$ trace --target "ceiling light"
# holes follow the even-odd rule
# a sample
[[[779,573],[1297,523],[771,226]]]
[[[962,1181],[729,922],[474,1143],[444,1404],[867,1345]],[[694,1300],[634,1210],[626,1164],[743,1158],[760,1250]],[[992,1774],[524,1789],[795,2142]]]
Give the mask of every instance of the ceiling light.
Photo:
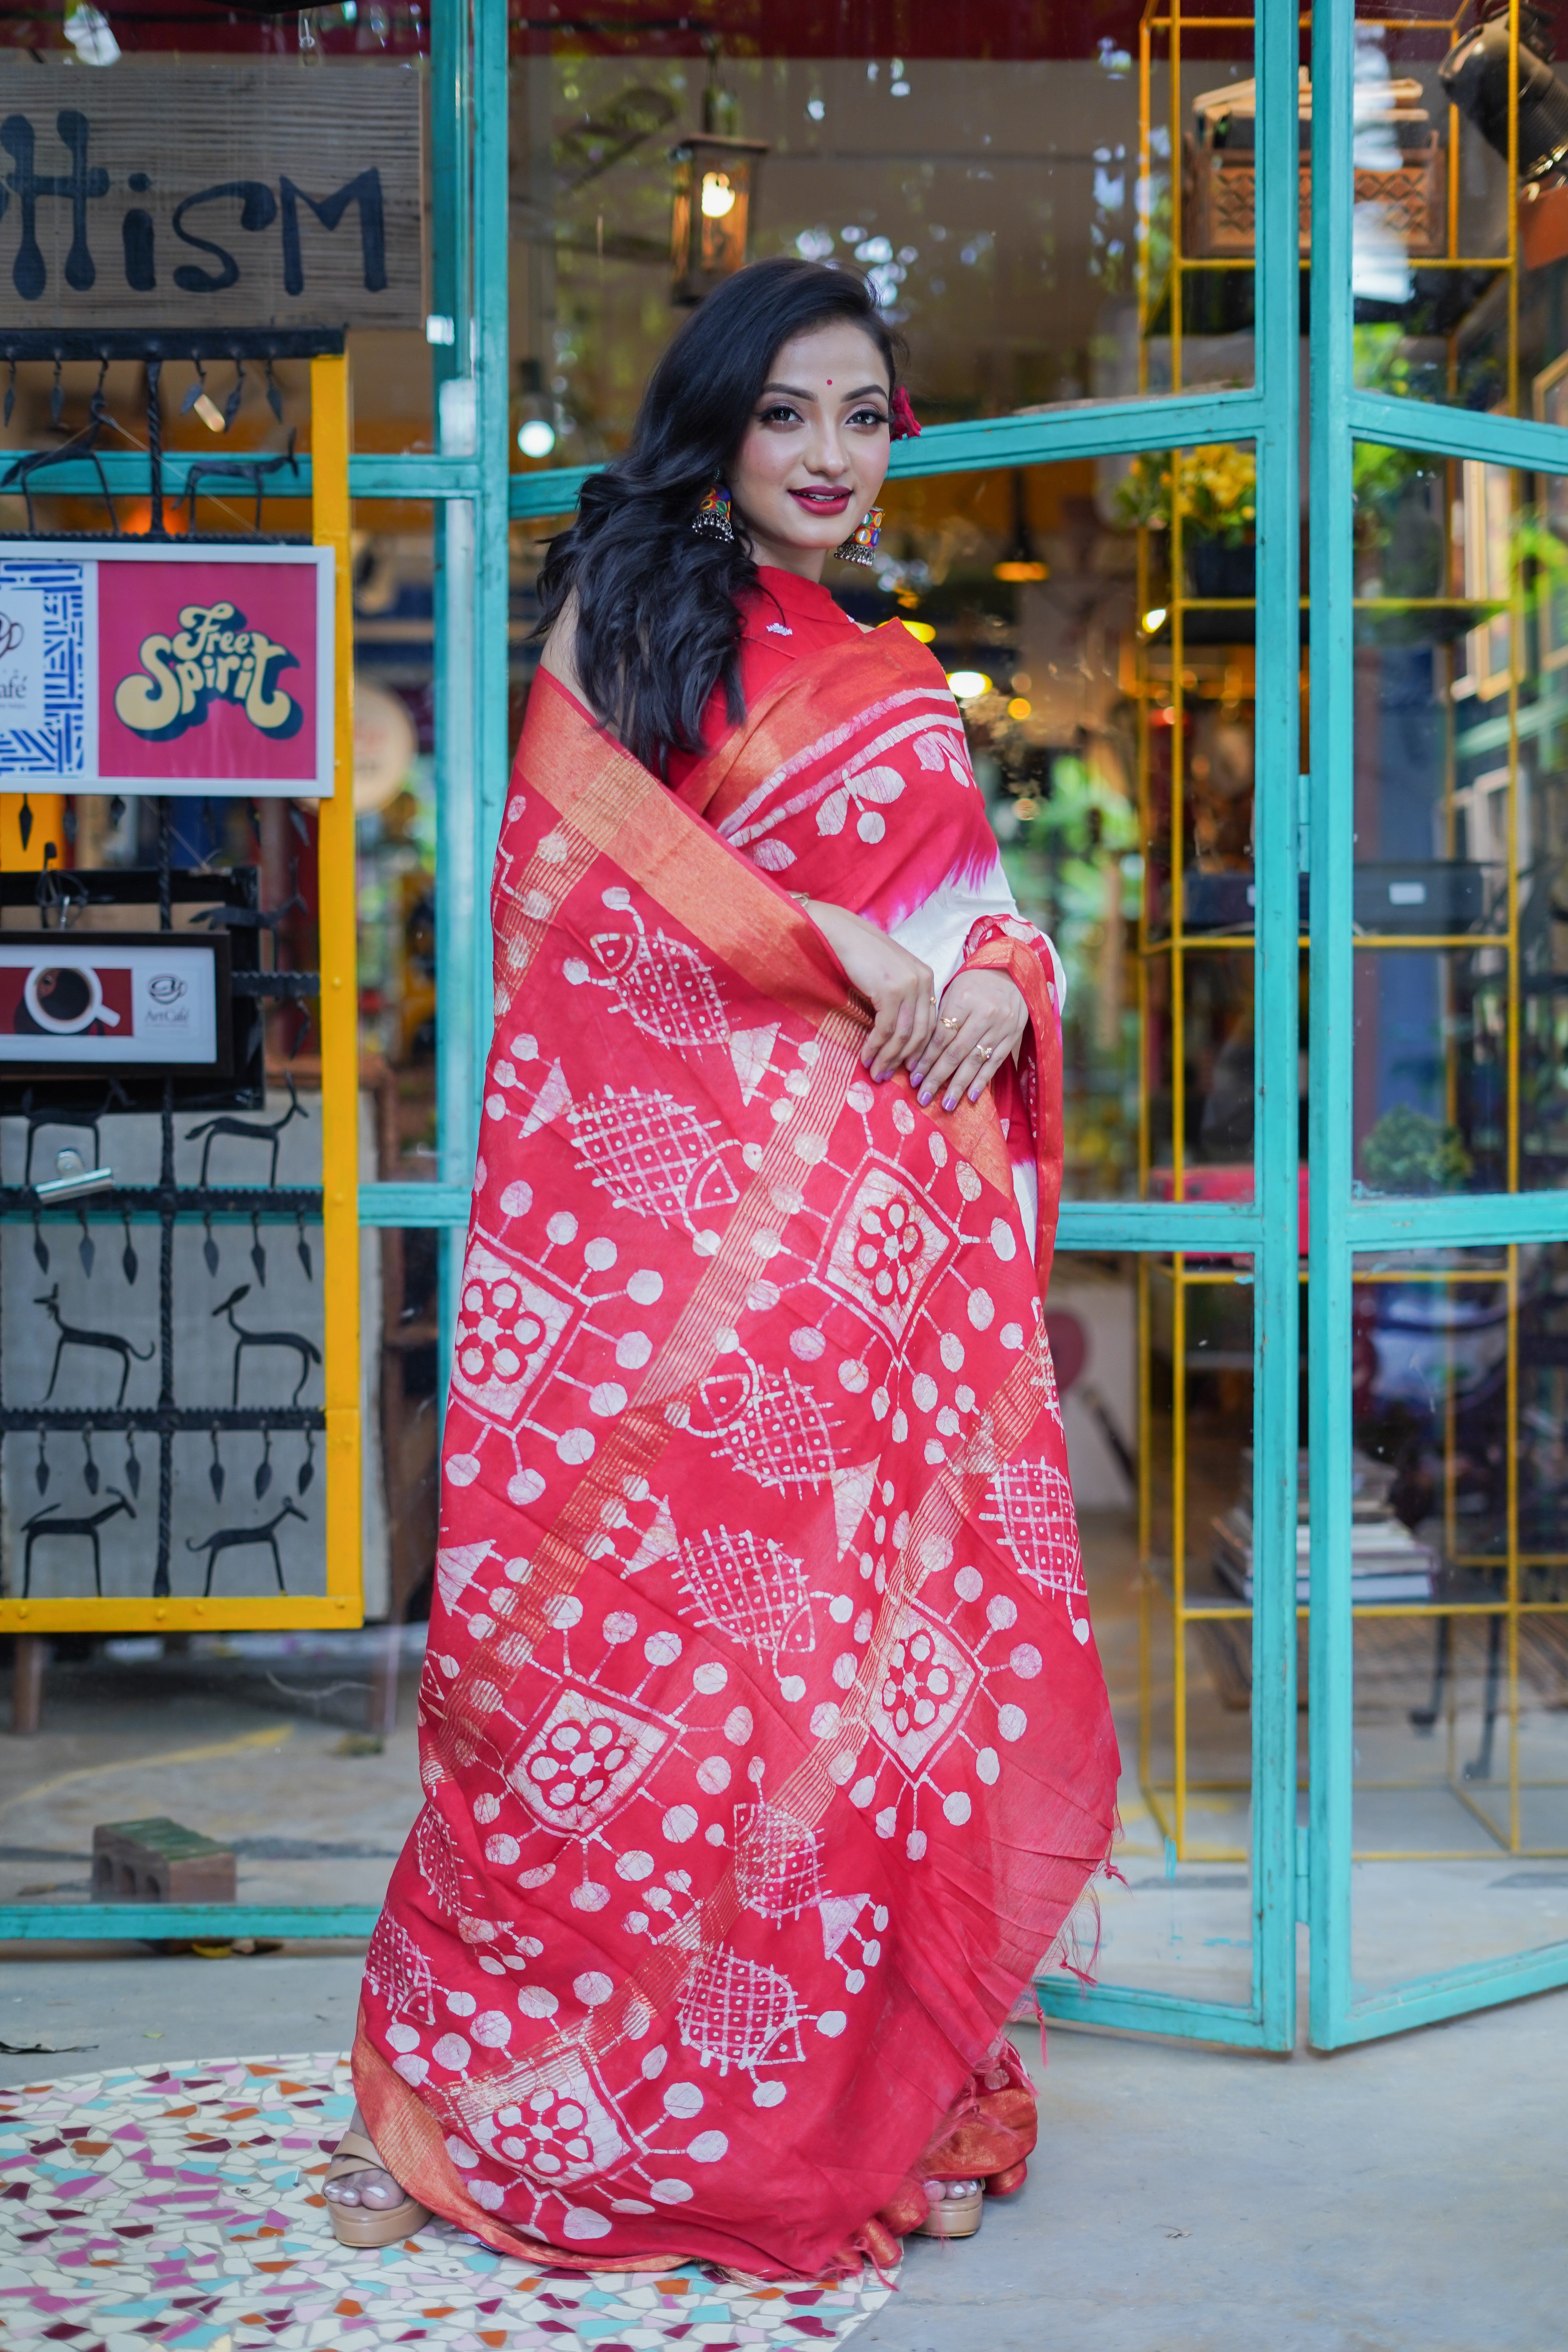
[[[959,669],[947,674],[947,684],[957,699],[962,700],[973,699],[987,694],[993,689],[990,677],[977,670]]]

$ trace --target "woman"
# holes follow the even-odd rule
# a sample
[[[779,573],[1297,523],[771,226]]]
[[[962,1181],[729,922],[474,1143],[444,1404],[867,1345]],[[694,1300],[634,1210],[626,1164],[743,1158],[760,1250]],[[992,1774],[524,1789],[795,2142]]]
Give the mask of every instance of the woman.
[[[899,624],[862,633],[819,585],[827,555],[870,536],[892,431],[913,425],[888,328],[854,275],[787,260],[754,266],[709,297],[655,371],[626,456],[592,479],[542,579],[547,637],[501,836],[494,898],[497,1016],[445,1434],[443,1522],[420,1721],[425,1802],[370,1950],[354,2068],[360,2111],[329,2189],[339,2235],[382,2243],[436,2210],[501,2251],[579,2267],[662,2268],[696,2256],[772,2278],[891,2258],[899,2233],[973,2227],[982,2175],[997,2194],[1022,2184],[1034,2100],[1004,2023],[1110,1846],[1118,1754],[1091,1641],[1043,1310],[1060,1171],[1059,980],[1047,942],[1016,916],[942,670]]]

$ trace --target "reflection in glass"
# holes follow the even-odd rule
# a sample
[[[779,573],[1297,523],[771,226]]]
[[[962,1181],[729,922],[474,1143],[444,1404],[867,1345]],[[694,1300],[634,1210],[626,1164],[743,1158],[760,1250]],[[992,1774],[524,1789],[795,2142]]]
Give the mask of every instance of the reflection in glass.
[[[733,173],[716,146],[701,173],[713,203],[736,199],[713,223],[700,278],[739,258],[731,237],[745,173],[748,258],[788,253],[860,266],[910,341],[915,401],[927,422],[1015,412],[1051,402],[1252,380],[1250,194],[1222,235],[1187,223],[1182,181],[1194,168],[1197,100],[1216,102],[1251,72],[1251,16],[1211,7],[1188,25],[1179,6],[1146,21],[1133,48],[1071,9],[987,25],[984,36],[945,26],[939,54],[876,55],[794,0],[768,10],[758,53],[736,54],[673,19],[621,37],[563,28],[551,48],[516,58],[512,102],[514,436],[524,462],[574,465],[604,457],[625,443],[639,391],[692,290],[693,165],[668,160],[705,141],[741,140]],[[679,234],[682,258],[672,287],[672,244]]]
[[[1250,1879],[1247,1865],[1247,1674],[1245,1623],[1189,1619],[1178,1689],[1168,1542],[1152,1579],[1140,1551],[1139,1477],[1153,1467],[1140,1433],[1139,1324],[1141,1279],[1135,1261],[1058,1255],[1047,1306],[1047,1323],[1078,1514],[1095,1640],[1106,1670],[1121,1753],[1120,1879],[1100,1889],[1101,1942],[1095,1975],[1101,1983],[1139,1986],[1205,1999],[1247,2000],[1251,1983]],[[1223,1296],[1250,1297],[1229,1283],[1227,1293],[1188,1291],[1194,1367],[1188,1423],[1195,1484],[1215,1479],[1212,1440],[1221,1428],[1241,1431],[1248,1407],[1241,1383],[1224,1400],[1209,1359],[1225,1338],[1247,1350],[1251,1335],[1225,1312],[1206,1320],[1207,1305]],[[1158,1410],[1152,1425],[1160,1493],[1169,1496],[1170,1414]],[[1178,1767],[1171,1746],[1173,1721],[1184,1723],[1192,1762]],[[1162,1378],[1169,1366],[1169,1317],[1160,1339]]]
[[[1139,1757],[1142,1787],[1153,1818],[1181,1860],[1243,1862],[1249,1851],[1252,1554],[1253,1286],[1248,1261],[1185,1256],[1142,1262],[1139,1273],[1142,1348],[1141,1547],[1144,1566]]]
[[[1364,0],[1354,30],[1352,274],[1357,381],[1374,391],[1517,414],[1542,413],[1541,396],[1564,351],[1563,271],[1568,262],[1568,85],[1556,60],[1555,23],[1547,9],[1525,4],[1513,21],[1507,7],[1462,7],[1396,22]]]
[[[1355,1173],[1367,1189],[1387,1194],[1560,1187],[1568,1178],[1568,797],[1560,681],[1568,551],[1558,490],[1495,467],[1359,446],[1356,453]]]
[[[1354,1752],[1354,1943],[1357,1976],[1376,1984],[1552,1939],[1547,1876],[1499,1865],[1568,1853],[1568,1249],[1559,1245],[1358,1259],[1353,1290],[1353,1412],[1358,1478],[1352,1530]]]

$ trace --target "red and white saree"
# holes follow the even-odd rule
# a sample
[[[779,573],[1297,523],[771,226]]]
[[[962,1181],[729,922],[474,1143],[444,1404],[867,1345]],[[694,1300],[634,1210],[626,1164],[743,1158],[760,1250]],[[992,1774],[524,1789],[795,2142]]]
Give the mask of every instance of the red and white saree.
[[[747,721],[663,785],[543,677],[531,696],[495,874],[496,1021],[445,1432],[443,1520],[419,1728],[426,1803],[394,1875],[368,1960],[354,2081],[374,2140],[404,2186],[494,2247],[530,2259],[625,2268],[698,2256],[765,2276],[814,2275],[910,2225],[920,2171],[983,2168],[960,2126],[987,2094],[1028,2106],[1000,2039],[1010,2009],[1109,1850],[1118,1754],[1093,1643],[1043,1311],[1060,1174],[1059,984],[1047,942],[1012,912],[952,698],[934,659],[897,624],[860,635],[820,591],[770,572],[746,623]],[[864,911],[929,958],[942,984],[962,955],[1014,979],[1032,1015],[1023,1055],[978,1105],[921,1111],[903,1075],[878,1087],[859,1066],[868,1014],[792,889]]]

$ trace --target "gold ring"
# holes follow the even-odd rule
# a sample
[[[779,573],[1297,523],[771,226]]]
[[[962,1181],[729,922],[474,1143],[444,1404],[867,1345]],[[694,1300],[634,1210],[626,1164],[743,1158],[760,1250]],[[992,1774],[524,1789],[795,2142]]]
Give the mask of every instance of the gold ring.
[[[961,1026],[961,1016],[943,1015],[941,1019],[941,1025],[949,1030],[955,1030]]]
[[[987,1045],[977,1049],[982,1061],[987,1061],[991,1058],[994,1049]]]

